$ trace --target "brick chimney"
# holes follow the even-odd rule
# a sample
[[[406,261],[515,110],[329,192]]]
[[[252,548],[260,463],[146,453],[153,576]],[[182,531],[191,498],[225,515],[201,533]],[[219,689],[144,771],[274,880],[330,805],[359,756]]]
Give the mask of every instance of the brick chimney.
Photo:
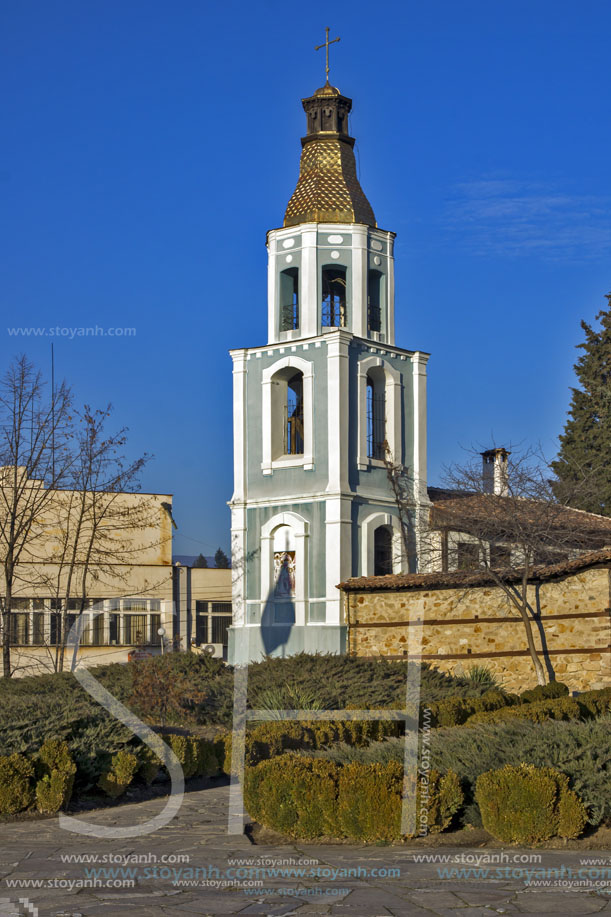
[[[483,488],[484,492],[500,496],[508,496],[508,457],[511,453],[502,447],[488,450],[481,453],[483,462]]]

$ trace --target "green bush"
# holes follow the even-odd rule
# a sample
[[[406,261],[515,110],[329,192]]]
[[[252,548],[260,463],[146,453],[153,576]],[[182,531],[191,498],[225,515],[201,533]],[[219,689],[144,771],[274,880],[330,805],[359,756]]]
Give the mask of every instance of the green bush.
[[[307,838],[329,836],[368,840],[393,840],[401,837],[403,766],[398,761],[387,764],[363,764],[354,762],[343,766],[321,759],[288,753],[263,761],[245,772],[245,804],[252,818],[264,825],[294,837]],[[462,794],[457,774],[440,775],[434,771],[429,773],[428,800],[418,797],[418,812],[423,808],[426,814],[423,819],[429,831],[443,831],[462,804]]]
[[[116,798],[122,795],[130,784],[139,766],[139,761],[135,754],[125,751],[120,751],[113,756],[110,769],[102,774],[98,782],[98,786],[109,796]]]
[[[36,803],[38,811],[44,814],[53,814],[66,806],[71,798],[77,768],[71,756],[66,742],[57,739],[49,740],[41,747],[35,765],[35,769],[37,780],[35,791],[36,795]]]
[[[255,727],[246,733],[246,765],[251,766],[285,752],[320,748],[340,742],[358,746],[363,746],[389,735],[399,735],[401,728],[401,722],[389,720],[343,721],[330,721],[322,720],[312,722],[296,721],[268,722]]]
[[[143,744],[135,749],[135,753],[138,759],[139,765],[138,772],[138,776],[142,778],[147,785],[151,785],[159,773],[162,763],[158,757],[148,745]]]
[[[537,685],[535,688],[527,690],[521,693],[520,698],[522,703],[529,703],[568,696],[569,692],[568,685],[557,681],[552,681],[544,685]]]
[[[34,776],[34,766],[24,756],[17,754],[7,756],[0,756],[0,814],[12,815],[24,810],[31,806],[34,800],[34,793],[32,785],[32,780]]]
[[[178,759],[182,767],[185,779],[195,776],[198,772],[198,742],[195,737],[189,736],[172,734],[164,737],[168,744]]]
[[[337,768],[332,763],[286,754],[259,763],[256,767],[248,768],[245,775],[245,805],[252,818],[261,824],[293,837],[309,838],[337,835]]]
[[[579,704],[583,709],[584,715],[596,718],[607,715],[611,713],[611,686],[607,688],[589,691],[579,694],[576,699]]]
[[[587,814],[585,808],[569,785],[568,777],[552,768],[540,768],[527,764],[522,764],[516,767],[509,766],[482,774],[477,779],[475,797],[480,809],[484,828],[499,840],[508,843],[535,844],[555,836],[576,837],[580,835],[587,820]]]
[[[217,756],[215,743],[204,738],[200,738],[197,743],[197,754],[196,759],[197,767],[196,776],[214,776],[219,773],[220,768]]]
[[[503,722],[512,719],[526,719],[539,723],[550,719],[563,720],[579,719],[582,714],[582,709],[576,700],[566,697],[561,697],[556,699],[528,703],[475,714],[468,719],[466,725],[471,726],[486,723],[493,724]]]
[[[464,723],[472,716],[479,712],[493,711],[515,703],[514,697],[496,688],[491,688],[478,697],[450,697],[427,706],[431,714],[431,726],[436,727],[456,726]]]
[[[497,677],[489,667],[485,665],[479,665],[475,664],[470,666],[466,673],[465,677],[468,681],[478,685],[486,689],[500,689],[501,685]]]

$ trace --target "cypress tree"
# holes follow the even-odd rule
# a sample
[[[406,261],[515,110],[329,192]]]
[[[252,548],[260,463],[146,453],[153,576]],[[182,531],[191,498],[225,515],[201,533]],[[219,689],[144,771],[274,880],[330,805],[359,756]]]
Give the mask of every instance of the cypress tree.
[[[571,505],[590,512],[611,516],[611,294],[607,294],[608,308],[599,312],[595,319],[601,324],[597,330],[582,320],[581,325],[586,339],[577,346],[582,352],[574,368],[581,387],[572,389],[572,397],[564,432],[560,437],[560,451],[552,467],[558,478],[557,495]],[[585,486],[580,485],[585,477]]]

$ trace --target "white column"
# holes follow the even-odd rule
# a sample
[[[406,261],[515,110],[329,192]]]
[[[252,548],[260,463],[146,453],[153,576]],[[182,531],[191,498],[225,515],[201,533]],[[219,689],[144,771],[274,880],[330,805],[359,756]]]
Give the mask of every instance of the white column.
[[[244,504],[231,507],[231,538],[232,560],[232,622],[234,626],[243,626],[246,622],[245,604],[246,590],[246,508]]]
[[[301,287],[300,317],[301,337],[315,337],[319,332],[319,312],[320,308],[318,286],[317,230],[314,223],[312,228],[304,229],[302,233]]]
[[[326,624],[341,624],[341,608],[340,593],[336,586],[351,575],[352,526],[351,521],[351,499],[338,496],[326,500],[326,524],[325,528],[326,548],[325,552],[326,560]]]
[[[356,336],[367,337],[367,304],[368,282],[368,232],[365,227],[353,226],[352,231],[352,318],[351,329]]]
[[[394,244],[394,235],[389,232],[387,241],[388,249],[387,272],[387,342],[390,346],[395,344],[395,291],[394,258],[393,254]]]
[[[278,281],[277,276],[277,240],[274,232],[269,232],[267,247],[268,249],[268,343],[275,343],[279,338],[279,325],[277,311],[277,285]]]
[[[349,425],[348,399],[349,395],[348,362],[348,349],[350,337],[344,331],[330,332],[326,339],[327,351],[327,375],[328,419],[328,458],[329,474],[327,492],[339,494],[349,489],[348,467]]]
[[[427,478],[427,421],[426,390],[426,365],[428,361],[428,355],[421,352],[415,352],[411,357],[413,377],[413,447],[412,464],[414,483],[414,497],[416,504],[427,500],[426,488]]]
[[[233,361],[233,425],[234,447],[234,490],[232,501],[241,501],[245,499],[247,491],[246,468],[247,455],[246,450],[246,378],[247,372],[246,349],[230,351]]]

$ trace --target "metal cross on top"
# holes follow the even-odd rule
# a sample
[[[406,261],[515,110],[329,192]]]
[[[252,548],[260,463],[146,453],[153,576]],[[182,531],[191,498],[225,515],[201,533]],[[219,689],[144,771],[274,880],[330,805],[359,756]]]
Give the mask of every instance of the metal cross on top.
[[[324,43],[320,45],[315,47],[315,50],[319,50],[324,47],[326,48],[326,82],[329,83],[329,45],[336,42],[340,42],[340,38],[338,37],[330,41],[329,38],[329,27],[326,27],[326,39]]]

